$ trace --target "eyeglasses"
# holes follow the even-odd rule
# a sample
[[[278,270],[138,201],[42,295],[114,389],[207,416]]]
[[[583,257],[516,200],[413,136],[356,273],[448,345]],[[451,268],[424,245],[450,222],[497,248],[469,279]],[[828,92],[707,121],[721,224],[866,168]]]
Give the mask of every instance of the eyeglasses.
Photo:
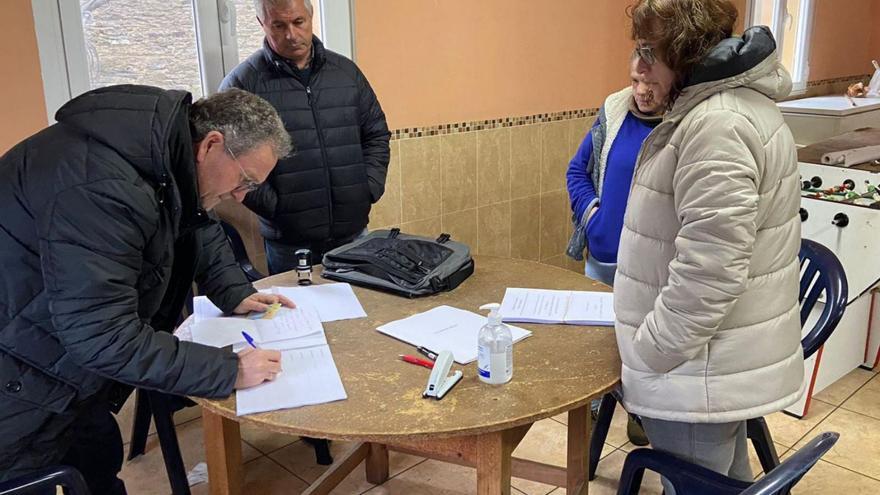
[[[654,53],[654,48],[649,46],[638,46],[634,49],[634,53],[640,57],[646,64],[651,65],[656,64],[656,57]]]
[[[241,179],[241,184],[231,191],[234,192],[252,192],[259,188],[261,184],[257,181],[253,179],[247,174],[235,155],[229,148],[229,147],[224,144],[225,151],[233,160],[240,169]]]

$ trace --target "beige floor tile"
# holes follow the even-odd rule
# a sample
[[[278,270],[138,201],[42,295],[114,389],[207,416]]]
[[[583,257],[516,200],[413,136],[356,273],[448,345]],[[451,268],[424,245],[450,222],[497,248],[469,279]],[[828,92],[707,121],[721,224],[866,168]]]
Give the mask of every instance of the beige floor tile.
[[[115,416],[123,438],[124,443],[128,443],[130,438],[132,424],[134,419],[135,394],[133,393],[123,406],[119,413]],[[187,422],[201,417],[201,406],[197,406],[185,408],[177,412],[174,416],[175,424],[180,425]],[[155,433],[155,425],[151,422],[149,433],[151,434]]]
[[[299,440],[299,436],[292,436],[245,424],[241,424],[241,435],[243,440],[264,454],[268,454],[287,446]]]
[[[370,495],[398,495],[409,494],[432,495],[459,495],[472,494],[476,492],[476,471],[472,468],[466,467],[429,459],[392,478],[382,485],[373,488],[366,493]]]
[[[794,495],[822,494],[873,495],[880,493],[880,481],[862,475],[820,460],[802,479],[791,492]]]
[[[511,485],[527,495],[544,495],[555,489],[555,486],[517,478],[513,478]],[[606,443],[603,448],[600,458],[600,466],[601,464],[601,460],[604,459],[616,451],[614,447]]]
[[[559,466],[565,466],[567,458],[567,427],[554,420],[543,420],[534,424],[526,436],[514,452],[514,456],[521,458]],[[511,485],[529,495],[545,494],[554,488],[550,485],[519,479],[514,479]],[[614,446],[606,443],[603,448],[602,458],[606,457],[615,450]]]
[[[300,440],[271,454],[270,457],[300,478],[310,483],[315,481],[328,467],[315,464],[314,450],[311,446]],[[362,462],[337,488],[333,493],[362,493],[370,489],[373,485],[366,481],[364,466]],[[389,474],[393,477],[423,461],[423,458],[404,454],[397,452],[389,452]],[[338,462],[356,443],[350,442],[333,441],[331,445],[331,453]]]
[[[170,490],[157,435],[152,435],[148,438],[145,454],[124,464],[120,477],[126,484],[127,490],[130,495],[148,495],[159,494],[166,495]],[[197,464],[205,461],[204,441],[201,419],[183,424],[177,427],[177,435],[185,467],[188,472]],[[244,463],[257,458],[261,455],[257,450],[242,442],[242,456]]]
[[[755,450],[749,441],[749,459],[752,472],[756,479],[763,475],[763,469],[761,466]],[[778,455],[781,460],[790,449],[782,444],[774,443]]]
[[[820,401],[813,401],[811,405],[809,413],[803,419],[798,419],[780,412],[769,415],[765,417],[772,437],[775,442],[786,447],[792,447],[834,410],[834,406]]]
[[[261,457],[244,465],[244,485],[241,493],[249,495],[288,495],[299,494],[307,488],[307,484],[267,457]],[[210,487],[208,483],[203,483],[191,487],[192,495],[208,495]]]
[[[831,431],[840,433],[840,438],[833,448],[824,455],[823,459],[828,462],[880,480],[880,420],[842,409],[838,409],[819,424],[817,428],[795,446],[796,449],[802,448],[805,443],[821,432]]]
[[[616,448],[620,447],[629,442],[626,431],[627,423],[627,414],[623,408],[618,405],[615,409],[610,428],[605,441]],[[567,412],[551,418],[563,424],[567,424]]]
[[[813,398],[838,406],[844,402],[869,380],[874,376],[874,372],[858,368],[852,371],[837,381],[820,392],[814,395]]]
[[[594,481],[590,482],[589,489],[590,495],[611,495],[616,494],[620,476],[625,458],[626,454],[618,449],[600,463],[597,469],[596,477]],[[648,471],[645,475],[641,489],[640,494],[644,495],[649,494],[660,494],[662,491],[659,476],[655,473]],[[553,495],[562,495],[566,494],[565,488],[559,488],[550,494]]]
[[[870,416],[880,420],[880,377],[874,375],[872,379],[842,404],[842,408]]]

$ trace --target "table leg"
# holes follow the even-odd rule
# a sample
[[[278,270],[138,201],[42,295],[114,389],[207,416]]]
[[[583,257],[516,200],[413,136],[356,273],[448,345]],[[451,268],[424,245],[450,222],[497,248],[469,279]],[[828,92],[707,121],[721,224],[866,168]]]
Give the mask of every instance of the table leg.
[[[202,416],[209,479],[210,495],[240,495],[242,491],[242,481],[243,475],[240,428],[239,423],[211,412],[207,409],[203,409]]]
[[[500,431],[491,433],[481,434],[476,437],[476,455],[477,489],[478,495],[511,495],[511,455],[516,445],[508,432]]]
[[[589,451],[591,424],[590,407],[589,402],[587,405],[568,411],[567,465],[567,495],[587,495],[589,487],[588,479],[589,465]]]
[[[387,446],[382,444],[370,443],[365,465],[366,469],[366,478],[368,482],[377,485],[381,484],[388,480],[389,476],[389,455]]]

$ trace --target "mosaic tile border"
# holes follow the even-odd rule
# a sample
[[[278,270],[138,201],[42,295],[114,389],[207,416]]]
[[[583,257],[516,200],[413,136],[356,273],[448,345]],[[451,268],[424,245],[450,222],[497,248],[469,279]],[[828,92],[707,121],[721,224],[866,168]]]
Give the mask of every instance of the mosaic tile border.
[[[477,121],[451,123],[433,126],[396,129],[391,131],[391,139],[394,140],[430,136],[444,135],[492,129],[522,126],[527,125],[592,117],[598,114],[599,108],[590,108],[549,113],[545,113],[518,117],[510,117]]]
[[[598,114],[598,107],[549,113],[545,113],[516,117],[509,117],[476,121],[460,122],[423,127],[402,128],[391,130],[391,140],[454,134],[500,128],[512,127],[592,117]],[[866,82],[871,78],[871,74],[863,74],[811,81],[807,81],[807,88],[812,88],[830,84],[842,83],[846,82],[851,84],[860,81]]]
[[[854,83],[862,81],[866,83],[871,78],[871,74],[862,74],[860,75],[856,75],[846,76],[835,78],[811,81],[807,81],[807,87],[814,87],[829,84],[841,83],[845,82],[850,83]]]

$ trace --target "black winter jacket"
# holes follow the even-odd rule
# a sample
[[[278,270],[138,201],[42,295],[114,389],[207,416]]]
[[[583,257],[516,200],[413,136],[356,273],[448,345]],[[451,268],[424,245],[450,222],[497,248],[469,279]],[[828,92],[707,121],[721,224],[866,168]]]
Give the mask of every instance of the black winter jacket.
[[[181,309],[187,290],[194,279],[221,309],[230,311],[254,291],[236,264],[219,224],[208,219],[199,204],[188,115],[191,98],[188,93],[141,86],[117,86],[91,91],[67,103],[56,115],[57,123],[22,142],[0,158],[0,327],[0,401],[19,400],[49,411],[63,412],[107,389],[112,381],[182,395],[225,397],[231,393],[237,372],[237,357],[231,351],[185,342],[153,326],[170,330]]]
[[[307,85],[300,81],[298,74],[264,42],[264,46],[230,72],[221,84],[220,90],[235,87],[260,95],[276,108],[292,138],[296,151],[293,155],[280,161],[264,185],[246,197],[244,204],[260,217],[262,234],[265,238],[289,243],[330,241],[352,237],[366,227],[371,206],[383,195],[389,159],[389,133],[382,109],[366,78],[352,61],[323,47],[315,36],[311,76]]]

